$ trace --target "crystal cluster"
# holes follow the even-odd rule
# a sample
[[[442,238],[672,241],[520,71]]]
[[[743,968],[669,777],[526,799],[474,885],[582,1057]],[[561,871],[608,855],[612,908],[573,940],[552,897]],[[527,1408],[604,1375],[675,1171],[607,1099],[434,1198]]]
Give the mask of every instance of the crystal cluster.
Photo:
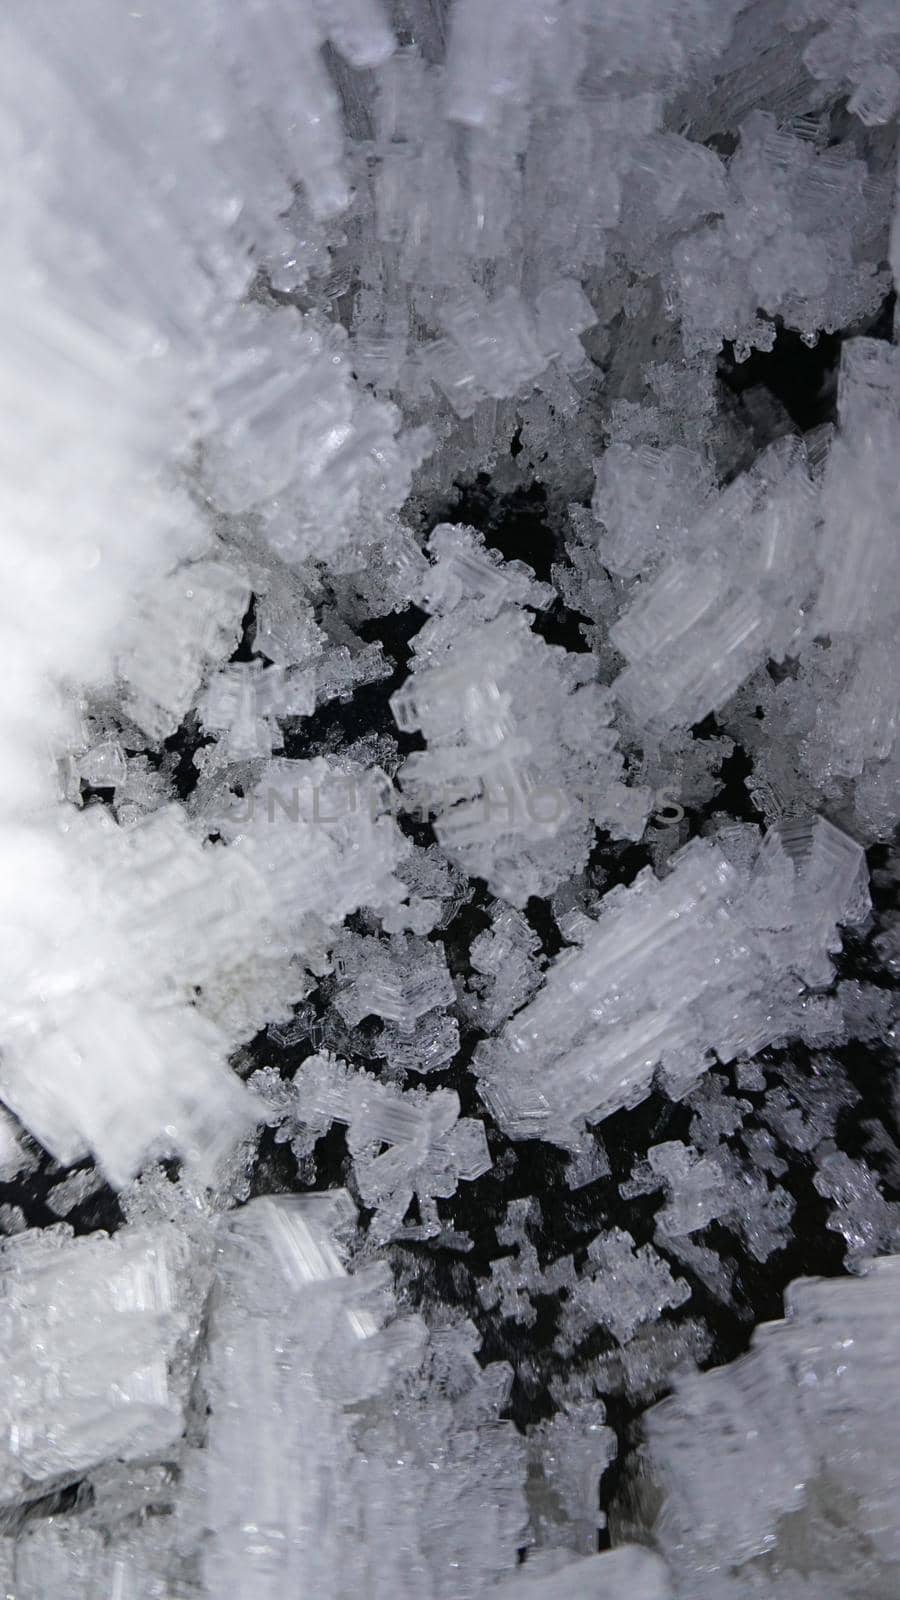
[[[584,918],[571,930],[573,945],[559,956],[538,994],[482,1047],[478,1064],[481,1092],[495,1117],[515,1137],[538,1136],[569,1144],[584,1121],[596,1122],[621,1106],[632,1106],[648,1095],[656,1068],[676,1092],[681,1092],[704,1070],[706,1049],[726,1062],[804,1030],[800,999],[805,987],[827,986],[832,974],[829,950],[835,948],[838,922],[860,920],[868,908],[864,854],[855,842],[820,818],[772,829],[763,840],[750,867],[736,868],[712,842],[693,841],[675,858],[661,881],[647,868],[631,888],[606,895],[598,919]],[[742,994],[740,1010],[734,1008],[734,992]]]
[[[899,1464],[895,1436],[876,1421],[894,1362],[891,1331],[896,1312],[898,1281],[896,1257],[873,1259],[865,1277],[855,1282],[797,1281],[788,1294],[786,1321],[759,1328],[750,1353],[728,1367],[683,1379],[674,1395],[647,1416],[649,1458],[664,1495],[659,1540],[681,1578],[699,1596],[728,1600],[761,1595],[794,1597],[803,1578],[821,1594],[838,1596],[840,1573],[852,1572],[856,1592],[867,1595],[894,1581],[899,1557],[895,1499]],[[851,1526],[836,1531],[835,1508],[850,1499],[855,1508]],[[838,1538],[844,1547],[836,1567]]]
[[[898,1591],[900,1466],[891,1422],[900,1220],[897,1042],[900,359],[898,355],[900,28],[895,0],[167,0],[145,8],[13,0],[0,17],[0,152],[7,181],[0,303],[0,641],[0,1186],[0,1589],[19,1600],[406,1600],[882,1600]]]

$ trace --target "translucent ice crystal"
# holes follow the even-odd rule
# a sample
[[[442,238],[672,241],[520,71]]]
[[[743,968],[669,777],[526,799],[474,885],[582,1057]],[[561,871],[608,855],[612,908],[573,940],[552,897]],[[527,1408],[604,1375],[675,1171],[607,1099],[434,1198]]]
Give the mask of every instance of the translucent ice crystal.
[[[6,1243],[2,1260],[2,1326],[7,1355],[2,1458],[3,1496],[7,1501],[42,1492],[41,1486],[72,1478],[107,1457],[141,1458],[166,1452],[175,1446],[183,1429],[189,1371],[182,1360],[185,1347],[197,1336],[199,1311],[205,1291],[208,1261],[196,1253],[190,1238],[173,1227],[121,1229],[112,1240],[100,1235],[77,1240],[63,1226],[25,1233]]]
[[[636,599],[611,630],[612,641],[629,663],[613,687],[643,722],[690,725],[722,706],[758,662],[769,656],[779,659],[799,637],[803,624],[803,603],[810,595],[810,562],[817,507],[803,446],[792,440],[782,440],[757,461],[751,471],[706,504],[683,543],[684,552],[667,561],[651,582],[641,585]]]
[[[568,1353],[598,1324],[605,1326],[619,1343],[625,1344],[642,1324],[657,1321],[664,1308],[680,1306],[690,1297],[690,1288],[683,1279],[674,1278],[666,1263],[651,1246],[636,1247],[632,1236],[619,1228],[596,1237],[589,1247],[584,1273],[573,1287],[565,1304],[556,1346],[562,1353]]]
[[[482,1093],[496,1118],[516,1137],[544,1136],[569,1145],[580,1119],[594,1121],[647,1096],[657,1067],[682,1091],[702,1072],[710,1048],[726,1061],[741,1051],[752,1053],[796,1028],[803,982],[828,984],[838,923],[864,917],[867,900],[865,861],[859,845],[821,818],[768,833],[751,870],[738,871],[714,846],[696,839],[677,854],[662,880],[646,869],[628,890],[617,888],[604,898],[598,919],[583,919],[575,946],[557,957],[536,997],[506,1024],[496,1039],[480,1047],[475,1061]]]
[[[417,638],[413,673],[390,700],[396,722],[403,731],[421,730],[428,748],[407,758],[399,774],[406,804],[434,817],[438,842],[467,872],[485,877],[495,892],[518,905],[534,893],[544,893],[583,863],[589,848],[592,820],[601,821],[619,835],[630,834],[636,823],[621,810],[623,760],[616,750],[610,694],[596,682],[590,658],[561,652],[531,631],[527,613],[511,604],[518,588],[526,605],[536,603],[525,572],[500,573],[492,563],[471,560],[466,592],[450,561],[451,547],[446,537],[437,545],[438,567],[431,601],[436,613]]]
[[[775,334],[770,319],[779,313],[789,325],[811,334],[824,325],[846,325],[872,313],[884,291],[884,281],[869,260],[857,259],[856,239],[884,222],[877,212],[878,194],[869,183],[865,163],[853,158],[852,148],[822,148],[778,125],[777,116],[756,109],[741,126],[739,148],[729,164],[727,197],[720,216],[707,227],[677,241],[672,253],[673,292],[678,298],[690,350],[714,347],[724,337],[735,341],[739,349],[770,348]],[[745,245],[747,225],[754,226],[754,246],[749,255]]]
[[[438,1600],[477,1600],[498,1576],[513,1571],[524,1520],[522,1449],[511,1424],[496,1420],[508,1392],[509,1369],[478,1366],[474,1330],[450,1326],[429,1336],[418,1317],[397,1317],[386,1273],[375,1266],[348,1275],[342,1259],[355,1212],[344,1191],[255,1202],[237,1215],[224,1246],[205,1379],[210,1409],[208,1442],[190,1461],[181,1512],[184,1540],[197,1542],[205,1593],[282,1597],[286,1586],[308,1585],[335,1597],[368,1593],[380,1600],[405,1591],[410,1579]]]
[[[651,1460],[666,1497],[657,1528],[659,1545],[677,1570],[679,1583],[696,1583],[700,1595],[752,1594],[786,1574],[812,1573],[823,1592],[852,1565],[861,1594],[894,1581],[898,1554],[895,1520],[890,1508],[900,1466],[891,1429],[882,1426],[883,1383],[891,1365],[891,1335],[897,1296],[896,1259],[881,1257],[861,1280],[801,1280],[788,1291],[786,1322],[766,1325],[756,1334],[751,1352],[729,1367],[680,1380],[675,1397],[648,1415]],[[830,1540],[828,1521],[852,1504],[851,1550]],[[736,1584],[737,1568],[749,1587]]]
[[[157,1517],[141,1527],[128,1527],[113,1537],[83,1522],[51,1518],[26,1528],[15,1544],[13,1590],[19,1600],[93,1600],[98,1594],[111,1593],[119,1600],[157,1600],[160,1595],[182,1596],[185,1592],[180,1583],[179,1563],[166,1536],[168,1517]]]
[[[401,420],[395,409],[356,391],[351,375],[350,360],[339,331],[288,309],[276,314],[246,308],[236,320],[228,341],[214,399],[213,426],[204,451],[204,473],[215,502],[228,512],[256,512],[275,551],[290,561],[324,553],[323,528],[329,528],[329,543],[334,549],[352,533],[363,512],[380,519],[407,497],[412,470],[422,456],[423,436],[409,450],[395,439]]]
[[[459,416],[470,416],[481,399],[517,394],[535,381],[553,359],[575,369],[584,363],[584,353],[577,337],[597,320],[588,301],[577,283],[562,281],[541,291],[532,314],[514,289],[506,289],[491,302],[478,293],[443,313],[444,338],[424,351],[428,374],[444,393]]]
[[[848,109],[867,125],[880,125],[890,120],[900,104],[900,75],[897,70],[897,58],[900,53],[900,30],[893,7],[882,2],[864,7],[859,2],[838,8],[818,4],[815,0],[805,0],[800,9],[801,16],[813,23],[815,30],[803,53],[804,64],[813,76],[832,85],[851,86]]]
[[[302,672],[288,676],[276,666],[264,670],[258,662],[231,664],[211,680],[200,703],[199,710],[203,726],[220,734],[220,746],[231,760],[267,757],[284,743],[277,719],[311,714],[315,704],[315,688],[312,674]]]
[[[439,1231],[433,1199],[453,1195],[460,1180],[472,1181],[490,1169],[491,1159],[482,1122],[475,1118],[461,1118],[458,1094],[448,1089],[406,1091],[326,1055],[312,1055],[296,1070],[289,1091],[280,1079],[251,1082],[272,1104],[271,1121],[280,1123],[300,1158],[310,1152],[316,1139],[336,1123],[345,1126],[360,1196],[375,1213],[373,1236],[384,1240],[399,1231],[414,1196],[423,1215],[423,1238]]]

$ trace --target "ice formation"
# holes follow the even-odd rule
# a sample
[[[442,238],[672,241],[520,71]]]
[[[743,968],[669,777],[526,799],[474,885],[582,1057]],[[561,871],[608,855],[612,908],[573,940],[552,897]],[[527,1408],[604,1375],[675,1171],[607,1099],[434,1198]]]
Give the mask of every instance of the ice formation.
[[[897,1095],[900,369],[893,303],[900,264],[900,25],[895,0],[171,0],[146,9],[11,0],[0,20],[0,149],[8,181],[0,339],[0,535],[5,562],[0,703],[0,1349],[2,1356],[0,1587],[15,1600],[264,1600],[423,1596],[428,1600],[883,1600],[898,1589],[900,1465],[890,1416],[900,1253],[900,1099]]]
[[[649,1458],[664,1495],[660,1516],[661,1546],[697,1596],[793,1596],[807,1591],[826,1595],[846,1593],[840,1573],[848,1575],[854,1593],[877,1593],[881,1585],[896,1581],[898,1546],[896,1503],[898,1464],[895,1434],[872,1423],[881,1402],[883,1377],[894,1369],[892,1326],[896,1314],[897,1259],[884,1256],[871,1260],[865,1276],[855,1282],[797,1281],[788,1293],[786,1321],[758,1329],[750,1353],[726,1368],[686,1378],[648,1418]],[[834,1511],[849,1499],[857,1509],[838,1535]],[[836,1540],[845,1544],[835,1572]],[[759,1486],[748,1500],[747,1478]]]
[[[822,817],[769,830],[752,862],[738,869],[712,844],[695,840],[670,860],[667,876],[659,882],[648,869],[630,888],[605,895],[597,920],[584,918],[570,931],[575,947],[560,955],[538,994],[481,1050],[480,1089],[496,1119],[515,1136],[540,1136],[567,1143],[583,1121],[594,1122],[647,1096],[656,1067],[679,1093],[703,1070],[706,1051],[725,1063],[805,1029],[799,1000],[806,987],[828,985],[837,922],[861,919],[868,906],[862,848]],[[734,992],[742,994],[740,1011],[734,1006]],[[589,1004],[580,1010],[576,999],[583,995]]]

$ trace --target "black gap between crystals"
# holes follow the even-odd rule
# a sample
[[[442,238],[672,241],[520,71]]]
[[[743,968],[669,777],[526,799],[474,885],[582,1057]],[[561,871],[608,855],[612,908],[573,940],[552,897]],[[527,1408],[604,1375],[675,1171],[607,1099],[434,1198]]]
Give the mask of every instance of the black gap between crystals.
[[[481,532],[487,547],[496,551],[506,560],[521,560],[531,567],[540,582],[551,582],[553,565],[568,559],[560,532],[551,525],[546,490],[542,482],[535,482],[527,488],[504,494],[494,489],[487,473],[479,473],[472,483],[457,482],[454,498],[439,508],[432,516],[432,526],[444,521],[464,524]],[[548,608],[535,614],[533,628],[548,644],[560,646],[573,653],[584,653],[590,650],[582,630],[589,619],[567,606],[558,596]],[[510,454],[517,455],[518,432],[513,437]]]
[[[531,566],[540,582],[550,582],[552,563],[560,553],[560,537],[548,526],[546,494],[542,484],[536,483],[526,490],[517,490],[511,494],[500,494],[492,487],[488,474],[480,473],[472,484],[457,484],[457,497],[435,521],[454,521],[475,528],[484,535],[486,543],[508,560],[521,560]]]
[[[71,1209],[64,1218],[50,1208],[48,1201],[50,1191],[64,1179],[83,1171],[93,1171],[93,1162],[87,1159],[64,1169],[38,1148],[38,1163],[32,1172],[10,1182],[0,1184],[0,1205],[20,1207],[28,1227],[43,1229],[63,1223],[71,1227],[78,1237],[102,1230],[112,1234],[125,1221],[116,1192],[105,1182],[96,1191]]]
[[[348,744],[369,734],[385,735],[393,739],[402,758],[425,745],[418,732],[408,733],[398,729],[388,701],[408,676],[412,639],[427,620],[425,612],[412,605],[403,612],[369,620],[359,625],[358,634],[367,644],[380,643],[387,659],[394,664],[389,677],[358,686],[348,698],[329,701],[318,707],[311,717],[284,722],[284,756],[288,759],[308,759],[312,756],[338,752]]]
[[[775,318],[776,335],[772,351],[754,350],[744,362],[735,361],[734,343],[724,342],[718,365],[718,376],[721,383],[737,397],[757,386],[763,386],[780,403],[801,433],[837,419],[837,375],[841,346],[846,339],[861,336],[892,341],[896,291],[891,290],[874,317],[859,325],[837,332],[820,332],[815,346],[807,345],[799,333],[784,326],[780,318]]]
[[[754,350],[744,362],[736,362],[733,343],[724,344],[718,367],[719,380],[737,396],[758,385],[767,389],[782,405],[798,428],[804,432],[836,418],[836,374],[840,342],[838,335],[822,333],[813,348],[805,344],[799,334],[776,323],[777,329],[773,350],[767,352]]]

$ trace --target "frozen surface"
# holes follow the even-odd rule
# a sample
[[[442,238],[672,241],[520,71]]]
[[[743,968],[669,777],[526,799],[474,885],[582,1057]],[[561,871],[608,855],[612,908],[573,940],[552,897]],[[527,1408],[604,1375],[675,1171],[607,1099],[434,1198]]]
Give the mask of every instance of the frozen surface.
[[[24,1600],[285,1600],[515,1599],[886,1600],[897,1592],[896,1316],[900,1175],[896,1078],[900,373],[895,320],[900,26],[894,0],[201,0],[140,8],[12,0],[0,20],[0,154],[8,181],[0,285],[0,758],[0,1357],[4,1363],[0,1588]],[[836,1276],[789,1288],[785,1322],[749,1335],[810,1260]],[[640,1457],[636,1411],[675,1388],[648,1420]]]

